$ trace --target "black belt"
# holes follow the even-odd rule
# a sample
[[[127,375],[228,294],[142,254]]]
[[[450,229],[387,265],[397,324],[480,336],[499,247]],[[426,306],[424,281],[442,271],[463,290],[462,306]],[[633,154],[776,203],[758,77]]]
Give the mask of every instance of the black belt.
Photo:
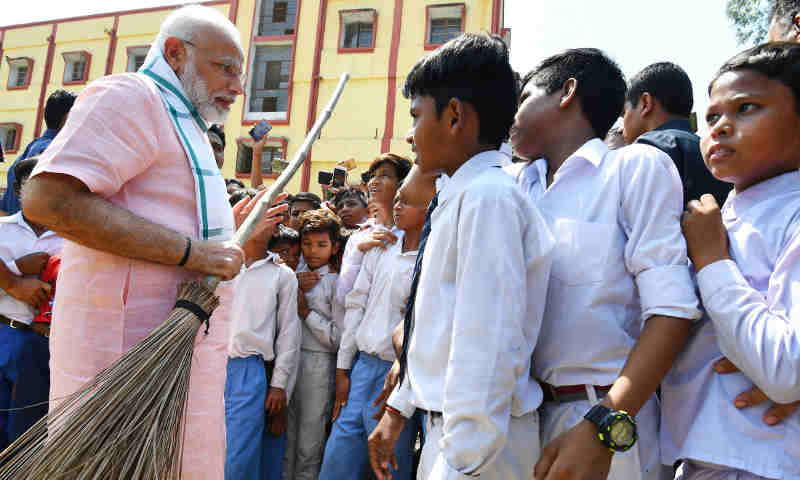
[[[544,401],[563,403],[576,401],[589,400],[586,390],[586,385],[579,385],[561,386],[557,387],[543,382],[540,382],[544,397]],[[603,398],[611,388],[610,384],[609,386],[590,386],[594,389],[598,399]]]
[[[11,319],[3,315],[0,315],[0,323],[5,323],[14,329],[18,329],[26,331],[32,331],[49,338],[50,332],[50,324],[41,322],[35,322],[31,324],[28,324]]]

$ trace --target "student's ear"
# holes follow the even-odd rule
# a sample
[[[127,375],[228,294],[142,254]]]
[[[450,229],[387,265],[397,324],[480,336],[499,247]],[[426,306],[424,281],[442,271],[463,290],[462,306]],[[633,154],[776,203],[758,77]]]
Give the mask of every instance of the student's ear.
[[[648,116],[653,110],[655,106],[655,98],[651,96],[648,92],[644,92],[639,99],[639,103],[636,107],[641,109],[641,116],[644,117]]]
[[[576,97],[578,82],[576,78],[570,78],[563,84],[562,88],[561,97],[559,105],[561,108],[565,108],[569,106],[573,101]]]
[[[446,123],[444,124],[449,128],[459,127],[463,121],[464,117],[464,105],[462,101],[456,98],[451,98],[442,114],[447,117],[443,119]]]

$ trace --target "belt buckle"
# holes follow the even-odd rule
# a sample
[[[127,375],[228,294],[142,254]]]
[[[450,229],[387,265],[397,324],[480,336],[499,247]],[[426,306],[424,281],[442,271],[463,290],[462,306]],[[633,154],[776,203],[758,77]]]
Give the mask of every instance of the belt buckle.
[[[14,329],[22,329],[22,327],[20,327],[17,325],[23,323],[12,319],[10,319],[9,326]]]

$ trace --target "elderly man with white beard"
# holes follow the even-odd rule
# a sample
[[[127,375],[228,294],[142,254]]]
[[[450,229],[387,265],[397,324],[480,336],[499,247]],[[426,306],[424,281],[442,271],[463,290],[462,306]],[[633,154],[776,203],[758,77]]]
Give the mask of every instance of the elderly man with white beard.
[[[91,83],[82,92],[61,132],[41,158],[22,196],[25,215],[66,238],[53,314],[51,394],[53,401],[74,391],[103,368],[108,366],[165,320],[174,303],[178,283],[207,273],[229,280],[239,273],[243,259],[242,249],[229,241],[234,231],[234,216],[206,132],[211,123],[223,123],[235,98],[242,93],[243,52],[237,28],[216,9],[195,5],[176,10],[164,21],[141,69],[137,73],[106,76]],[[212,317],[209,334],[200,333],[196,339],[186,418],[182,478],[222,480],[225,454],[224,390],[230,284],[223,283],[218,290],[222,303]]]

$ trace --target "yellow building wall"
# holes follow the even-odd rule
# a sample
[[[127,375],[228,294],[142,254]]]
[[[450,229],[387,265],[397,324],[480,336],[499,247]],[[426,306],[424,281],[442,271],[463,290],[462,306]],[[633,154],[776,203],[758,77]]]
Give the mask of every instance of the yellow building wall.
[[[328,0],[326,14],[317,105],[317,118],[330,98],[342,72],[350,72],[351,78],[331,118],[313,147],[309,190],[321,193],[316,181],[319,170],[332,170],[337,161],[354,157],[359,165],[349,181],[358,182],[358,176],[380,152],[386,121],[386,110],[395,2],[391,0]],[[0,122],[22,123],[23,131],[18,154],[7,154],[0,169],[3,173],[33,138],[39,100],[52,24],[6,28],[2,49],[4,57],[0,68]],[[306,136],[321,0],[299,0],[299,13],[296,33],[290,108],[288,124],[276,124],[268,137],[287,140],[286,160],[292,159]],[[80,92],[86,85],[63,85],[65,63],[62,52],[85,50],[92,54],[89,82],[105,74],[115,16],[111,15],[96,18],[58,21],[52,69],[46,95],[59,88]],[[389,151],[411,157],[411,150],[404,137],[410,126],[409,103],[402,95],[402,86],[407,73],[420,57],[429,52],[424,49],[427,5],[449,3],[453,0],[404,0],[397,66],[394,125]],[[134,13],[120,12],[112,73],[125,72],[128,64],[128,47],[147,46],[152,43],[162,22],[171,9]],[[338,53],[340,10],[369,8],[377,10],[376,46],[372,52]],[[242,123],[245,95],[234,103],[225,126],[227,141],[223,174],[226,178],[235,177],[235,166],[238,149],[237,139],[248,139],[251,126]],[[239,0],[236,20],[245,53],[245,66],[249,65],[249,56],[254,51],[253,28],[258,0]],[[22,57],[31,57],[35,61],[30,85],[26,90],[6,90],[9,68],[5,57]],[[492,0],[465,0],[466,12],[465,30],[471,32],[491,30]],[[285,189],[293,194],[301,189],[302,168]],[[227,16],[231,7],[226,3],[212,5]],[[5,183],[5,174],[1,174],[0,183]]]

